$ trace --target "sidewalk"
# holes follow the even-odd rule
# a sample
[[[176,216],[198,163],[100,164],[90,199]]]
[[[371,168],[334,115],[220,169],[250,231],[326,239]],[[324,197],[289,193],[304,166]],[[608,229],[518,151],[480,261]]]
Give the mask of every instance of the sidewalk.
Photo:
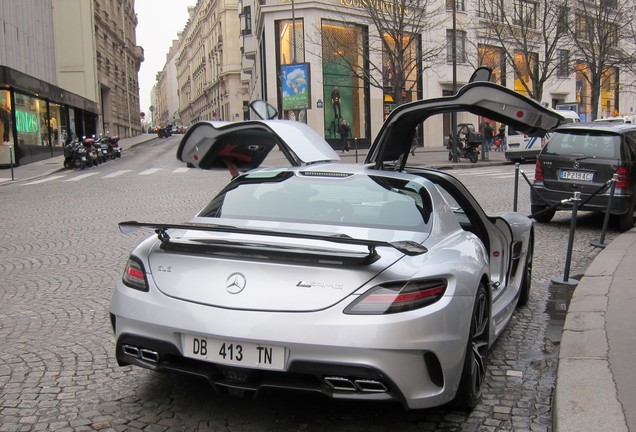
[[[587,270],[575,290],[569,306],[561,340],[555,397],[553,403],[553,431],[558,432],[636,431],[636,374],[633,366],[636,359],[636,275],[636,228],[616,238],[599,253]]]
[[[636,375],[633,371],[632,365],[636,359],[636,290],[636,228],[621,235],[600,252],[588,269],[576,288],[570,303],[561,339],[557,379],[553,405],[553,431],[558,432],[636,431]],[[448,160],[448,150],[438,147],[431,149],[418,148],[408,161],[409,165],[441,169],[463,169],[508,164],[503,152],[489,152],[489,160],[472,163],[463,158],[457,163]],[[22,181],[47,175],[63,170],[63,156],[53,158],[14,168],[14,179]],[[348,153],[338,152],[343,162],[363,163],[367,149],[352,150]],[[155,138],[155,134],[145,134],[119,141],[124,152],[131,147]],[[11,183],[11,169],[0,169],[0,186]]]

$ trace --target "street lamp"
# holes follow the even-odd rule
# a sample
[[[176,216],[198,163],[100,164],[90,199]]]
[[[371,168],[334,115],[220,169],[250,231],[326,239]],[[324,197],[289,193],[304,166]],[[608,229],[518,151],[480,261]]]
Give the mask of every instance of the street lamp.
[[[454,96],[457,92],[457,65],[456,26],[456,0],[452,0],[452,40],[451,44],[452,56],[452,93]],[[457,134],[457,114],[455,110],[451,114],[451,123],[452,135],[451,144],[453,155],[453,162],[458,163]]]

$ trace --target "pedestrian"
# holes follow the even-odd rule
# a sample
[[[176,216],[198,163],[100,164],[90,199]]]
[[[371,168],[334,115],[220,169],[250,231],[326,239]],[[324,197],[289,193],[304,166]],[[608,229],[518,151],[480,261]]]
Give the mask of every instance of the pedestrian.
[[[483,131],[484,143],[485,151],[489,152],[491,149],[493,143],[494,137],[494,130],[491,126],[489,121],[484,123]]]
[[[505,152],[506,148],[505,131],[505,126],[501,126],[498,130],[497,138],[499,139],[500,144],[497,150],[501,152]]]
[[[346,119],[342,119],[342,121],[339,126],[338,131],[340,135],[341,139],[341,150],[344,154],[345,151],[349,153],[349,149],[348,140],[350,132],[350,128]]]

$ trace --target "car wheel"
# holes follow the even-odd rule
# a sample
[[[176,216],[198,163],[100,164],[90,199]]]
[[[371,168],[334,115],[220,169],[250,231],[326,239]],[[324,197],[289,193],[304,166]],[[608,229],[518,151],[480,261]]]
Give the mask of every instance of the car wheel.
[[[636,198],[632,203],[628,212],[617,217],[617,223],[619,230],[623,232],[629,230],[634,227],[635,219],[634,214],[636,210]]]
[[[533,218],[538,222],[543,223],[547,223],[551,221],[557,211],[554,209],[547,211],[543,211],[548,207],[539,205],[531,205],[531,213]]]
[[[526,305],[528,301],[531,287],[532,279],[533,257],[533,253],[534,245],[533,236],[531,233],[529,240],[527,251],[526,262],[524,267],[523,274],[520,286],[520,295],[518,300],[517,307],[521,307]]]
[[[481,397],[485,383],[489,341],[490,305],[487,292],[483,284],[480,282],[475,299],[471,320],[470,330],[461,378],[456,397],[452,405],[463,410],[469,410],[475,407],[478,403]]]

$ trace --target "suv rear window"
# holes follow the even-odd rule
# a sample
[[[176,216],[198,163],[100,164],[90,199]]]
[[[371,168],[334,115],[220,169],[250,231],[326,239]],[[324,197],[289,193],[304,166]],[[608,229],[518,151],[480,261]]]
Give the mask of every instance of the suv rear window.
[[[605,159],[618,159],[620,156],[620,149],[621,135],[614,134],[603,132],[595,132],[587,130],[583,131],[568,130],[566,131],[556,131],[551,137],[543,151],[544,154],[549,154],[568,155],[586,157],[595,157]]]

